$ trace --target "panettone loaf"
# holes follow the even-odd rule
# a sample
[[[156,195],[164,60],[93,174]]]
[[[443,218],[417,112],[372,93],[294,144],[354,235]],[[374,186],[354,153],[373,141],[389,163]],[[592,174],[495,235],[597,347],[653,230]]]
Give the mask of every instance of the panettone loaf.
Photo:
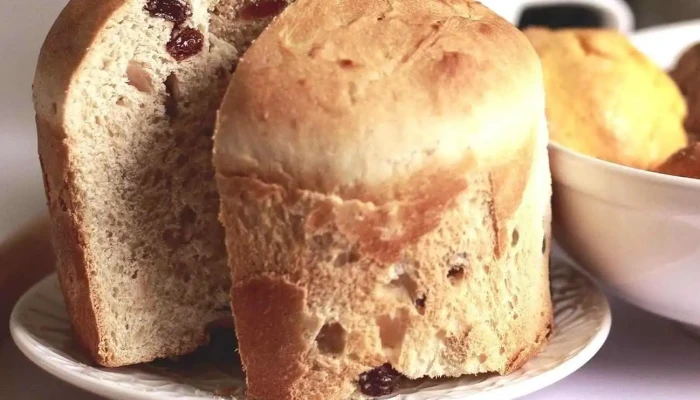
[[[216,124],[214,160],[233,280],[232,305],[242,359],[247,375],[249,400],[319,399],[338,400],[362,394],[374,397],[392,391],[399,373],[410,378],[452,376],[488,372],[507,373],[519,367],[542,347],[551,329],[552,315],[548,276],[550,184],[543,81],[539,58],[523,34],[479,3],[462,0],[298,0],[273,22],[246,53],[231,81]]]

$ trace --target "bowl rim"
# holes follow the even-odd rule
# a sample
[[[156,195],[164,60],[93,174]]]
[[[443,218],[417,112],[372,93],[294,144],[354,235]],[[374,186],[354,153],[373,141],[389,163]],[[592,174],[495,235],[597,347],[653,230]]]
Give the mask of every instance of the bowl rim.
[[[662,186],[674,186],[685,189],[700,191],[700,179],[696,178],[683,177],[665,174],[658,172],[634,168],[604,160],[573,150],[550,140],[548,146],[550,150],[554,150],[574,159],[582,163],[588,163],[595,167],[606,171],[612,173]]]

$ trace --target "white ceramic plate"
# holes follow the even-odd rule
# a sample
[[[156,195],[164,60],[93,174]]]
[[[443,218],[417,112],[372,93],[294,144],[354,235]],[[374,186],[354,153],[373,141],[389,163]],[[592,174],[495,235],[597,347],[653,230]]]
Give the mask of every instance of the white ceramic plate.
[[[204,399],[244,399],[241,373],[231,349],[230,354],[221,354],[220,347],[214,351],[205,349],[197,355],[178,361],[163,361],[139,366],[114,369],[97,368],[89,364],[75,346],[56,276],[51,276],[43,280],[27,292],[15,307],[10,323],[12,335],[17,345],[26,356],[45,370],[63,380],[81,388],[109,398],[123,400]],[[555,304],[555,330],[546,348],[536,357],[519,370],[507,376],[486,375],[450,380],[417,382],[400,390],[396,395],[388,397],[398,400],[476,399],[483,400],[503,400],[523,396],[557,382],[581,367],[597,353],[607,337],[611,322],[610,308],[605,297],[594,284],[563,261],[554,261],[551,273],[553,299]]]

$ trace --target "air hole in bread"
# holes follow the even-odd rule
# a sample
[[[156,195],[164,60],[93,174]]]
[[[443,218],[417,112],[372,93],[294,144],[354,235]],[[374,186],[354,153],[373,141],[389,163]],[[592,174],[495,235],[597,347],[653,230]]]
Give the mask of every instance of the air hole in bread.
[[[517,228],[513,230],[512,235],[512,246],[514,247],[518,244],[519,240],[519,233],[517,229]]]
[[[52,110],[53,114],[57,114],[58,112],[58,107],[56,102],[53,102],[52,105]]]
[[[408,328],[409,320],[409,311],[404,308],[400,308],[392,315],[383,314],[377,317],[376,321],[379,331],[381,343],[386,355],[391,359],[398,356],[396,350],[400,349],[402,345]]]
[[[463,265],[453,265],[455,266],[451,266],[449,271],[448,272],[447,276],[452,280],[461,280],[464,276],[464,269]]]
[[[547,245],[547,241],[546,237],[543,238],[542,247],[542,254],[544,254],[546,253]]]
[[[146,93],[153,93],[153,86],[152,79],[148,72],[144,69],[142,65],[134,61],[130,61],[127,67],[126,75],[127,73],[128,84],[132,86],[141,92]]]
[[[499,353],[502,355],[505,354],[505,350],[506,351],[504,347],[500,347]]]
[[[465,270],[469,263],[468,255],[464,252],[458,252],[451,256],[448,262],[449,268],[447,273],[447,277],[454,283],[463,279],[465,275]]]
[[[414,304],[419,314],[423,315],[425,312],[426,295],[422,293],[422,295],[415,299]]]
[[[355,263],[360,260],[360,255],[356,250],[352,249],[346,252],[342,252],[337,255],[333,264],[337,267],[341,267],[345,265]]]
[[[401,273],[396,279],[392,280],[389,284],[390,288],[395,289],[403,289],[410,299],[414,299],[417,298],[418,285],[416,281],[410,276],[406,273]]]
[[[343,353],[345,348],[347,332],[345,330],[338,322],[331,322],[323,325],[315,340],[318,349],[321,353],[338,355]]]
[[[112,287],[112,297],[116,299],[118,298],[119,294],[119,288],[115,286],[116,287]]]
[[[177,118],[178,114],[178,98],[180,97],[179,82],[177,76],[172,72],[166,79],[164,83],[167,96],[165,102],[165,108],[166,114],[171,120]]]
[[[132,273],[131,278],[132,279],[137,279],[138,275],[138,270],[136,270]]]
[[[516,306],[518,304],[518,300],[519,300],[517,295],[514,295],[513,298],[513,302]]]

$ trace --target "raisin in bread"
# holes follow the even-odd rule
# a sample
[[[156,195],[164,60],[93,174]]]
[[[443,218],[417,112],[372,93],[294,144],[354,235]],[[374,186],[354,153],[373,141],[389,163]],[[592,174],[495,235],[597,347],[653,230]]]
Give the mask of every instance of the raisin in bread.
[[[39,148],[59,264],[58,273],[76,336],[94,361],[107,367],[131,364],[190,352],[207,341],[207,325],[230,316],[229,297],[230,281],[221,226],[217,220],[218,200],[211,162],[211,137],[216,111],[240,54],[288,2],[279,0],[71,0],[52,28],[41,52],[33,88],[39,141]]]
[[[477,2],[462,0],[298,0],[267,28],[246,53],[232,79],[221,108],[214,143],[214,160],[233,280],[232,305],[242,361],[247,375],[249,400],[337,400],[358,396],[377,396],[390,393],[401,375],[410,378],[454,376],[487,372],[509,373],[531,358],[545,343],[553,323],[548,274],[550,185],[543,80],[538,55],[521,32]]]

